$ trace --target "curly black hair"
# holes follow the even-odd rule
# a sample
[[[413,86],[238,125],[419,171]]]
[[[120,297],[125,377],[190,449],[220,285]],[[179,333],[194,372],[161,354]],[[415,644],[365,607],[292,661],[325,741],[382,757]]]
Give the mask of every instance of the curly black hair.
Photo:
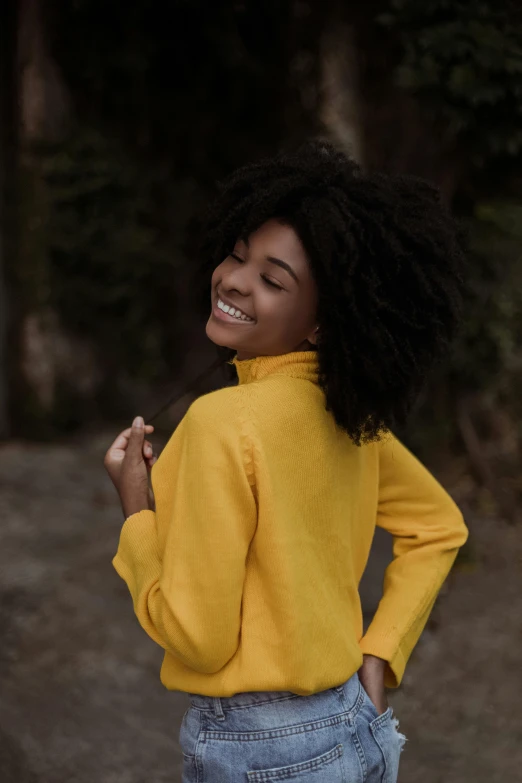
[[[445,355],[459,324],[464,291],[465,234],[444,205],[436,186],[415,177],[363,172],[357,163],[326,141],[313,140],[291,153],[284,152],[240,168],[220,185],[220,193],[207,214],[202,251],[205,280],[232,249],[237,238],[247,236],[272,217],[293,227],[305,247],[318,291],[318,344],[319,383],[325,394],[326,408],[356,445],[380,439],[387,431],[403,425],[435,362]],[[236,353],[226,348],[229,360]]]

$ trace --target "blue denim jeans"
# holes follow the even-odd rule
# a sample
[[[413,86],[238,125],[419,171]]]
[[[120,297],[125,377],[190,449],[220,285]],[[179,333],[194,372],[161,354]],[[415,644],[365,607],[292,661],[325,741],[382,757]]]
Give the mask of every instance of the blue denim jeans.
[[[190,694],[191,705],[183,717],[180,732],[180,744],[183,754],[183,768],[182,783],[254,783],[284,781],[295,783],[396,783],[400,756],[405,739],[398,731],[398,724],[390,708],[380,716],[355,674],[345,684],[308,696],[301,696],[291,692],[247,692],[224,698],[212,697]]]

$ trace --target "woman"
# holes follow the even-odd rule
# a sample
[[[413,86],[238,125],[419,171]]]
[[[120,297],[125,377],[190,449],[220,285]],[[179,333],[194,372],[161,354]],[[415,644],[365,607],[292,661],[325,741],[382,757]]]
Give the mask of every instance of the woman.
[[[205,331],[212,342],[227,349],[239,383],[198,397],[191,405],[151,472],[155,509],[149,503],[147,470],[155,461],[142,418],[116,438],[104,462],[120,494],[125,518],[114,566],[129,588],[140,624],[165,651],[160,678],[167,689],[188,692],[192,701],[180,728],[184,783],[225,783],[284,780],[341,783],[396,781],[403,742],[384,689],[400,685],[407,662],[468,530],[456,505],[430,474],[390,432],[405,419],[434,361],[445,353],[459,319],[463,254],[460,235],[433,187],[418,179],[362,174],[357,165],[327,143],[311,141],[293,155],[284,154],[240,169],[225,183],[207,223],[206,244],[211,291],[211,313]],[[365,634],[358,590],[377,524],[393,534],[395,556],[386,573],[382,600]]]

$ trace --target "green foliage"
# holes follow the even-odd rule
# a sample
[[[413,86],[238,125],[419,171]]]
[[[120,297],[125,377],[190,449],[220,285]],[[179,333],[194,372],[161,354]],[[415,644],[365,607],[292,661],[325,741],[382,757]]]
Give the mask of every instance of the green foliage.
[[[397,83],[406,90],[414,92],[428,106],[446,138],[451,141],[457,139],[467,150],[476,165],[484,165],[492,155],[518,155],[522,150],[522,26],[520,12],[513,3],[505,0],[437,0],[390,0],[388,10],[377,18],[378,23],[392,32],[400,42],[401,53],[395,74]]]
[[[144,159],[174,162],[176,177],[196,177],[199,183],[207,186],[242,162],[275,148],[289,131],[309,126],[314,112],[303,108],[296,84],[289,88],[291,64],[295,54],[294,43],[298,36],[292,12],[293,2],[276,0],[248,4],[229,0],[213,3],[202,0],[178,0],[153,6],[143,0],[129,4],[123,0],[75,0],[51,0],[47,21],[52,50],[72,94],[78,117],[106,130]],[[319,47],[317,25],[309,47]]]
[[[171,323],[176,323],[176,305],[182,295],[176,285],[180,265],[186,262],[180,249],[161,238],[160,219],[154,210],[158,199],[167,189],[166,173],[152,167],[143,170],[95,130],[75,128],[67,140],[56,148],[42,145],[37,151],[48,197],[48,246],[49,302],[59,313],[62,322],[69,331],[91,339],[104,353],[106,362],[117,360],[130,374],[154,378],[166,370],[165,328],[162,318],[167,308]],[[176,215],[179,221],[186,219],[185,210],[181,207]],[[182,197],[183,187],[187,183],[177,183],[177,196]]]
[[[522,201],[496,199],[489,202],[479,202],[469,223],[471,258],[468,293],[462,330],[447,361],[435,370],[405,432],[400,433],[423,459],[432,460],[434,453],[443,453],[460,438],[457,432],[456,407],[459,398],[471,396],[476,402],[480,400],[486,409],[499,408],[509,411],[514,421],[521,421],[522,355],[522,268],[520,249],[522,245]]]
[[[36,179],[26,184],[27,210],[22,223],[32,228],[22,240],[32,261],[22,270],[34,306],[53,304],[66,328],[95,343],[105,375],[132,374],[151,380],[170,375],[187,349],[183,336],[191,300],[187,285],[192,243],[191,218],[205,201],[212,183],[240,163],[274,149],[289,139],[297,141],[317,129],[317,104],[303,105],[303,87],[312,92],[318,87],[319,33],[327,4],[296,4],[273,1],[257,4],[179,0],[151,11],[149,3],[51,0],[46,18],[50,49],[68,89],[77,124],[59,147],[42,146],[35,153],[43,174],[43,189]],[[442,137],[442,147],[467,165],[457,168],[457,188],[474,204],[470,226],[473,249],[471,291],[463,334],[448,365],[439,371],[417,417],[426,444],[451,439],[454,425],[451,414],[455,390],[479,390],[493,400],[522,399],[519,347],[522,342],[520,235],[522,209],[515,195],[506,196],[511,170],[499,171],[498,161],[508,158],[510,167],[522,159],[522,28],[520,11],[506,0],[382,0],[378,24],[396,58],[396,83],[417,96]],[[477,171],[488,186],[487,201],[476,188]],[[308,70],[297,73],[299,62],[309,62]]]
[[[478,203],[475,208],[475,214],[470,226],[473,266],[473,275],[470,281],[470,294],[462,336],[456,346],[453,365],[453,376],[463,390],[483,389],[493,401],[512,401],[522,377],[522,273],[521,253],[522,239],[522,202],[497,200],[487,203]]]
[[[275,148],[285,137],[284,127],[292,125],[301,138],[313,123],[313,111],[302,109],[295,88],[289,90],[291,4],[270,0],[259,7],[229,2],[214,4],[181,0],[153,9],[143,0],[130,6],[122,0],[108,4],[99,0],[51,0],[46,21],[50,47],[70,94],[76,125],[61,146],[39,148],[50,205],[48,228],[51,302],[68,328],[90,338],[97,345],[102,362],[153,380],[169,374],[188,351],[184,336],[194,317],[189,286],[194,246],[194,219],[217,181],[237,165]]]
[[[522,10],[517,3],[506,0],[388,0],[381,5],[382,13],[374,20],[385,35],[394,66],[394,81],[400,89],[416,97],[444,155],[446,154],[455,179],[452,184],[455,208],[461,207],[469,225],[471,252],[468,295],[463,330],[447,363],[435,372],[408,428],[408,439],[424,457],[455,442],[456,428],[455,405],[459,398],[470,395],[483,408],[502,407],[517,421],[522,413],[522,261],[520,251],[522,236],[522,203],[519,178],[522,160]]]

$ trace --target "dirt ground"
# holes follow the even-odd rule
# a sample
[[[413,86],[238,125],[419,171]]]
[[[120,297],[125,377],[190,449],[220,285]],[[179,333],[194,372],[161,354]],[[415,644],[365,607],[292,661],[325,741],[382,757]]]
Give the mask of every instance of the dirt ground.
[[[189,703],[185,694],[165,692],[159,681],[161,650],[143,633],[135,620],[126,587],[113,570],[111,564],[123,518],[100,462],[113,433],[94,433],[90,438],[53,446],[10,443],[0,447],[0,780],[5,783],[175,783],[181,780],[181,755],[177,743],[180,720]],[[522,530],[487,517],[469,519],[475,564],[454,571],[429,627],[419,643],[400,689],[392,693],[390,699],[408,739],[399,774],[400,783],[511,783],[522,779],[522,665]],[[380,537],[363,588],[367,612],[377,600],[382,567],[389,553],[389,542]]]

